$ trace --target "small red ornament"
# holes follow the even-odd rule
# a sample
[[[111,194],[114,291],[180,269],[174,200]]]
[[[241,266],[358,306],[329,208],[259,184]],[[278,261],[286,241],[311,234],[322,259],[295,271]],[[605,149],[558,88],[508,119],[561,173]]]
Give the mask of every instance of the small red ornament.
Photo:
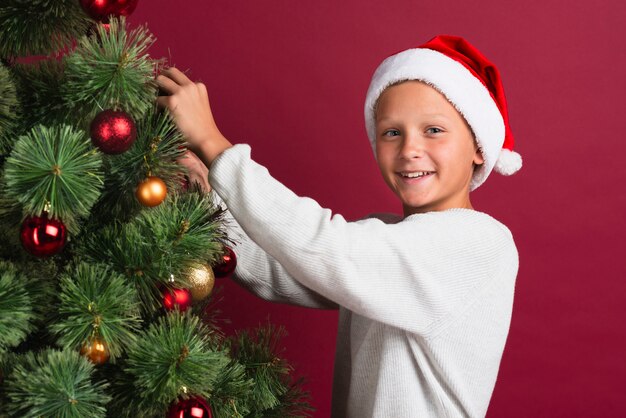
[[[198,396],[176,402],[171,405],[167,414],[167,418],[212,418],[212,414],[211,409],[207,402],[202,398]]]
[[[130,15],[136,8],[138,0],[80,0],[80,3],[84,11],[93,19],[104,23],[108,23],[110,14],[117,17]]]
[[[66,243],[66,227],[60,220],[50,219],[45,211],[42,216],[35,216],[27,217],[22,223],[20,236],[22,244],[26,251],[38,257],[47,257],[61,252]]]
[[[123,111],[118,111],[111,109],[106,109],[95,116],[90,126],[90,133],[93,144],[106,154],[119,154],[124,152],[130,148],[135,140],[137,133],[135,123],[131,116]]]
[[[225,278],[229,276],[235,269],[237,264],[236,256],[234,252],[230,247],[226,247],[227,252],[222,257],[222,261],[217,265],[213,267],[214,274],[216,278]]]
[[[192,302],[192,297],[190,291],[186,289],[165,289],[163,292],[163,305],[166,310],[170,311],[178,308],[179,311],[184,312],[191,306]]]
[[[154,176],[149,176],[139,184],[136,190],[136,198],[145,206],[152,207],[157,206],[163,202],[167,195],[167,187],[164,181],[158,177]]]

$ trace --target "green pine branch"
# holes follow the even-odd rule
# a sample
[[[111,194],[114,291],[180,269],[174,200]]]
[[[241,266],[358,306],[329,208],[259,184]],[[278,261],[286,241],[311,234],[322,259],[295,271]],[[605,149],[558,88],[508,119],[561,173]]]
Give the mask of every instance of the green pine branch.
[[[50,329],[57,334],[59,343],[65,348],[79,350],[84,343],[92,336],[100,336],[106,343],[110,352],[110,361],[114,363],[127,347],[134,342],[141,327],[141,321],[139,315],[139,304],[135,289],[127,282],[125,277],[104,265],[81,262],[69,269],[60,279],[60,293],[59,316]]]
[[[167,270],[180,280],[183,286],[187,286],[191,283],[185,279],[187,270],[209,264],[217,264],[224,249],[224,244],[227,239],[226,231],[222,224],[224,212],[221,208],[215,207],[209,194],[189,192],[181,194],[174,194],[168,202],[153,209],[144,211],[133,221],[141,230],[152,234],[150,238],[154,246],[161,250],[163,263]]]
[[[167,281],[169,276],[162,278],[159,260],[160,255],[158,251],[151,246],[151,242],[135,224],[123,224],[116,222],[101,228],[95,233],[82,236],[74,248],[77,257],[88,262],[95,262],[102,263],[112,266],[114,270],[126,276],[129,282],[134,283],[141,303],[142,310],[146,313],[153,313],[161,307],[161,294],[158,287],[159,283]]]
[[[64,48],[70,44],[72,40],[84,35],[93,23],[82,10],[77,0],[3,0],[0,6],[0,56],[5,58],[35,55],[47,55]]]
[[[24,353],[30,351],[38,351],[54,345],[55,341],[50,332],[50,326],[57,313],[58,286],[57,279],[58,267],[56,259],[40,259],[34,258],[22,250],[20,256],[12,261],[18,272],[23,279],[25,288],[29,296],[34,315],[33,328],[24,341],[11,350],[15,353]]]
[[[14,416],[37,417],[54,417],[81,418],[85,417],[104,418],[106,413],[105,406],[110,399],[105,390],[108,384],[91,379],[95,368],[87,359],[79,355],[77,351],[66,350],[62,351],[48,349],[39,353],[29,352],[19,357],[11,372],[5,380],[6,394],[10,401],[7,407],[7,411]]]
[[[147,112],[156,98],[157,88],[154,73],[160,61],[150,59],[147,51],[155,39],[145,25],[127,32],[125,17],[117,19],[112,18],[108,26],[98,24],[96,33],[81,37],[75,50],[67,58],[66,73],[66,84],[62,87],[66,103],[72,103],[77,111],[90,120],[101,110],[112,108],[118,110],[124,110],[138,120]]]
[[[57,294],[58,285],[57,281],[58,265],[51,259],[35,259],[21,250],[21,257],[14,259],[14,264],[22,276],[26,279],[25,286],[31,300],[32,307],[35,314],[35,326],[38,328],[47,328],[46,325],[56,313],[56,307],[54,304]]]
[[[239,332],[231,340],[233,356],[236,360],[245,366],[248,374],[253,380],[255,385],[251,395],[251,411],[250,416],[259,418],[268,416],[285,417],[308,417],[312,409],[308,403],[309,393],[301,390],[299,384],[294,384],[290,374],[293,370],[292,366],[282,357],[278,349],[280,341],[286,334],[284,327],[277,327],[271,324],[257,328],[254,332],[247,331]]]
[[[8,352],[1,356],[0,357],[0,382],[4,382],[7,376],[9,376],[14,368],[17,356],[13,352]],[[0,418],[8,418],[7,411],[9,402],[4,385],[0,385]]]
[[[229,363],[228,355],[218,347],[216,338],[211,335],[211,330],[201,323],[198,317],[174,311],[162,317],[145,330],[129,350],[125,371],[134,381],[133,401],[128,398],[130,394],[118,394],[114,402],[133,405],[142,408],[134,414],[141,412],[148,416],[155,415],[167,409],[169,405],[180,397],[186,395],[197,395],[208,399],[219,375]]]
[[[234,359],[228,365],[220,374],[215,384],[215,389],[211,397],[211,405],[214,418],[242,418],[247,416],[251,411],[251,394],[255,384],[252,378],[247,375],[245,367]]]
[[[289,384],[287,392],[280,396],[279,397],[279,405],[269,410],[263,412],[261,416],[264,418],[282,418],[286,417],[297,418],[304,418],[311,417],[311,413],[316,410],[309,404],[310,396],[310,392],[303,390],[304,378],[300,378]]]
[[[2,155],[8,154],[15,140],[11,135],[16,127],[20,112],[19,108],[15,82],[8,69],[2,64],[0,64],[0,167],[1,165]]]
[[[99,154],[80,131],[76,131],[66,125],[47,127],[39,125],[19,139],[5,164],[6,193],[22,205],[24,213],[34,215],[41,215],[47,208],[50,218],[60,218],[72,233],[78,231],[79,218],[89,215],[91,208],[99,196],[102,185],[101,159]]]
[[[34,329],[33,322],[35,317],[30,296],[26,289],[28,283],[26,278],[21,274],[17,270],[11,263],[0,261],[0,359],[7,349],[16,346],[21,342],[26,339],[27,335]]]
[[[80,113],[73,111],[71,103],[66,103],[62,93],[62,87],[65,82],[65,59],[53,59],[43,60],[28,64],[13,64],[9,69],[16,83],[17,95],[22,109],[18,133],[23,134],[39,124],[49,126],[56,125],[60,122],[70,125],[74,124],[80,128]]]
[[[6,191],[5,179],[2,172],[0,172],[0,234],[3,238],[0,242],[0,258],[11,260],[20,261],[20,256],[25,253],[21,248],[21,244],[19,240],[20,226],[22,218],[21,206],[17,200],[9,195]]]
[[[153,312],[161,308],[162,295],[159,287],[186,287],[190,285],[187,276],[189,269],[208,264],[216,264],[227,240],[226,232],[222,225],[223,210],[215,206],[209,194],[204,195],[198,192],[181,193],[172,193],[167,200],[157,207],[143,211],[128,223],[124,224],[118,222],[106,226],[90,234],[84,234],[75,248],[76,253],[83,259],[108,264],[135,284],[143,308],[146,313]]]

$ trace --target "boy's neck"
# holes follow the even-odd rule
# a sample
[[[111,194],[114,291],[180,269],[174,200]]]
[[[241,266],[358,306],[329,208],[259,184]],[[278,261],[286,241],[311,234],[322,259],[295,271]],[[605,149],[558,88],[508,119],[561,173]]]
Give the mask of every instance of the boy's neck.
[[[455,208],[458,208],[474,210],[468,195],[466,200],[462,202],[456,203],[452,203],[435,205],[431,206],[431,205],[420,207],[416,207],[404,206],[403,208],[404,218],[414,214],[426,213],[431,212],[438,211],[442,211]]]

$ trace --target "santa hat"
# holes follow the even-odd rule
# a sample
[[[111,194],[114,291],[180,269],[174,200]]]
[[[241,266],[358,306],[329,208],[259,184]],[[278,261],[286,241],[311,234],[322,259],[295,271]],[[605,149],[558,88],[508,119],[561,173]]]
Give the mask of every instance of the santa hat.
[[[465,119],[472,129],[485,162],[475,170],[469,189],[474,190],[486,180],[492,169],[504,175],[512,175],[522,167],[522,157],[513,150],[514,140],[509,124],[507,106],[503,88],[498,69],[467,41],[461,37],[445,35],[439,35],[417,48],[408,49],[386,58],[375,71],[368,89],[365,102],[365,121],[367,133],[376,156],[374,105],[381,94],[390,84],[402,80],[419,80],[429,84],[444,95]]]

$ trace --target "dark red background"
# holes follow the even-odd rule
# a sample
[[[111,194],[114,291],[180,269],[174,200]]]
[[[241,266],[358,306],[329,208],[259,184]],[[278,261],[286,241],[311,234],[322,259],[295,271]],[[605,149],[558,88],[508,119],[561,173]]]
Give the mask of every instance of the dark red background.
[[[625,132],[626,52],[625,3],[616,0],[595,2],[549,0],[540,2],[506,1],[319,1],[142,0],[131,20],[134,25],[146,22],[158,39],[151,51],[154,57],[165,56],[195,79],[206,83],[217,124],[231,142],[251,144],[254,159],[267,167],[274,176],[300,195],[308,196],[352,220],[375,211],[401,212],[401,206],[380,177],[367,140],[363,119],[363,100],[373,71],[383,58],[397,51],[421,44],[438,33],[463,35],[498,65],[504,80],[517,151],[524,157],[524,168],[509,179],[495,174],[471,196],[475,208],[502,220],[513,231],[521,258],[511,327],[488,417],[619,417],[626,408],[625,316],[626,312],[624,245],[626,203]],[[318,417],[328,417],[337,314],[262,302],[231,283],[225,283],[221,308],[237,328],[256,325],[267,318],[288,328],[285,354],[308,379]]]

